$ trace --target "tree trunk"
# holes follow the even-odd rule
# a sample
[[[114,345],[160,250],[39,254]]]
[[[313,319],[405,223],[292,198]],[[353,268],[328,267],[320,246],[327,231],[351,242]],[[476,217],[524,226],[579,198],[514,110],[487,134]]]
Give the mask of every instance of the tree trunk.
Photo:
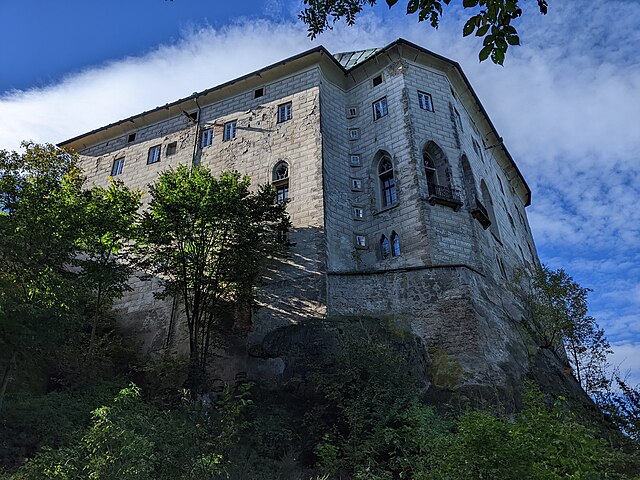
[[[2,382],[0,386],[0,411],[2,410],[2,406],[6,390],[9,383],[10,378],[10,374],[16,359],[17,353],[14,349],[11,358],[6,367],[3,375]]]

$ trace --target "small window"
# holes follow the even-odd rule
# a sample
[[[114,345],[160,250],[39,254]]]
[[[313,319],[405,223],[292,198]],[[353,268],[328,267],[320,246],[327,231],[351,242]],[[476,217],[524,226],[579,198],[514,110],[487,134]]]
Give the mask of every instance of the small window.
[[[391,247],[389,241],[386,236],[382,235],[381,239],[380,240],[380,251],[381,257],[382,259],[386,259],[390,257],[391,255]]]
[[[387,100],[385,96],[372,104],[373,108],[373,113],[374,121],[388,115]]]
[[[358,206],[354,206],[353,209],[353,215],[354,219],[361,220],[364,218],[364,210],[363,208]]]
[[[377,75],[379,76],[374,77],[372,81],[373,87],[375,87],[381,84],[383,80],[383,79],[382,75]]]
[[[198,118],[198,111],[192,111],[194,112],[187,113],[187,117],[193,122],[197,122]]]
[[[400,242],[399,236],[394,230],[391,235],[391,255],[394,257],[398,257],[401,255]]]
[[[353,128],[351,129],[349,129],[349,139],[352,140],[356,140],[360,138],[359,128]]]
[[[352,154],[351,156],[350,154],[350,165],[354,167],[358,167],[361,166],[361,160],[360,155],[356,154]]]
[[[379,178],[382,204],[383,207],[394,205],[397,201],[397,194],[392,161],[388,156],[383,156],[378,166],[378,174]]]
[[[135,132],[128,135],[127,143],[131,143],[135,141],[136,139],[136,134]]]
[[[213,139],[213,128],[207,128],[202,131],[201,136],[201,148],[207,147],[211,145],[212,145]]]
[[[419,105],[420,109],[426,110],[432,112],[434,111],[432,99],[431,95],[428,93],[420,91],[418,91],[418,95]]]
[[[292,119],[292,104],[293,103],[289,102],[285,104],[283,104],[278,106],[278,123],[281,123]]]
[[[124,163],[125,158],[121,157],[114,160],[112,167],[111,176],[116,176],[122,174]]]
[[[147,164],[151,164],[156,163],[160,161],[161,149],[161,145],[158,145],[151,147],[148,152],[148,155]]]
[[[166,150],[166,156],[171,156],[175,154],[177,150],[177,142],[172,142],[168,144]]]
[[[254,100],[255,98],[259,98],[263,96],[264,96],[264,88],[259,88],[254,91]]]
[[[347,113],[346,111],[347,118],[353,118],[357,117],[358,113],[358,111],[357,107],[352,107],[354,106],[350,107],[347,107]]]
[[[225,123],[224,126],[223,141],[229,141],[236,138],[236,134],[237,122],[236,120]]]
[[[360,179],[355,178],[351,178],[351,189],[354,191],[362,191],[362,180]]]
[[[282,162],[277,163],[273,170],[273,175],[272,180],[275,182],[281,180],[287,179],[289,176],[288,163],[284,161],[280,161]]]
[[[356,247],[359,248],[367,248],[367,243],[366,236],[364,235],[355,235],[355,239]]]

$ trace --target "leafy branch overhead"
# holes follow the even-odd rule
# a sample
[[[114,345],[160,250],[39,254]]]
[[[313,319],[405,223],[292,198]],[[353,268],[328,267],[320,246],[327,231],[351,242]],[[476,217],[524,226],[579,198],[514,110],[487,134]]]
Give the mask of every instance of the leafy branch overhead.
[[[490,58],[496,64],[503,65],[507,50],[510,45],[520,45],[520,39],[512,21],[520,17],[523,12],[519,5],[522,0],[463,0],[464,9],[473,9],[474,15],[468,19],[463,28],[463,36],[475,35],[483,38],[483,46],[479,53],[480,62]],[[308,27],[308,33],[312,39],[326,30],[330,30],[337,21],[343,20],[350,26],[355,24],[357,15],[366,7],[373,7],[378,0],[304,0],[305,8],[298,16]],[[407,15],[417,14],[419,22],[428,21],[433,28],[438,28],[443,11],[443,5],[449,5],[451,0],[408,0],[406,7]],[[547,13],[548,5],[546,0],[537,0],[539,10],[543,14]],[[385,0],[390,9],[397,4],[399,0]]]

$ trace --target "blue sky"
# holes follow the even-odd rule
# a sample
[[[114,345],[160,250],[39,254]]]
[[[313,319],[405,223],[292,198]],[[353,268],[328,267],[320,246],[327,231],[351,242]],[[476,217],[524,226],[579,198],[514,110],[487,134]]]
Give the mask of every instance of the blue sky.
[[[538,15],[533,1],[524,0],[525,16],[518,24],[523,47],[510,48],[504,68],[476,61],[481,42],[460,37],[466,14],[459,6],[448,7],[438,32],[403,15],[402,2],[389,12],[384,4],[362,16],[352,29],[341,25],[311,43],[296,16],[302,2],[279,0],[232,2],[208,0],[66,0],[62,3],[42,0],[0,1],[0,66],[0,148],[17,149],[22,138],[54,143],[242,75],[321,43],[334,52],[382,46],[401,36],[460,63],[532,189],[533,199],[528,214],[541,260],[554,268],[564,267],[581,285],[594,289],[590,297],[592,313],[607,332],[615,350],[614,362],[631,371],[631,381],[640,382],[640,195],[640,25],[640,3],[630,0],[551,2],[548,16]]]

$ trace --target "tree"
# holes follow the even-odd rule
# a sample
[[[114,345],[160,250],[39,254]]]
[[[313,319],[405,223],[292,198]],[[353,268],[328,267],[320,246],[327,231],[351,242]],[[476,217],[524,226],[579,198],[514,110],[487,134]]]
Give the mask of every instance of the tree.
[[[74,264],[81,268],[80,276],[87,293],[92,299],[92,322],[88,353],[93,351],[98,326],[103,315],[115,299],[121,297],[124,292],[132,290],[128,284],[129,278],[133,275],[134,269],[129,257],[129,253],[137,222],[141,196],[141,191],[128,189],[121,181],[112,181],[106,189],[96,186],[84,193],[83,218],[83,226],[76,244],[83,254],[74,260]]]
[[[0,404],[7,387],[12,368],[23,360],[31,361],[33,356],[39,354],[44,346],[55,342],[64,335],[63,324],[73,316],[70,308],[78,298],[73,283],[73,273],[68,268],[77,252],[75,244],[82,225],[82,186],[84,181],[77,163],[77,157],[53,146],[24,143],[25,153],[0,151],[0,360],[5,364],[0,391]]]
[[[190,383],[192,387],[200,387],[210,348],[215,338],[214,330],[219,324],[221,311],[232,304],[247,300],[250,296],[262,262],[270,255],[274,255],[282,250],[277,241],[277,233],[287,228],[289,223],[284,204],[278,204],[272,186],[261,186],[254,194],[249,191],[250,179],[237,173],[224,173],[217,179],[210,170],[202,166],[191,168],[181,166],[174,170],[165,171],[150,188],[151,199],[149,208],[143,215],[141,226],[141,264],[146,271],[160,279],[163,289],[158,296],[162,298],[176,296],[183,304],[189,332],[190,360]]]
[[[502,65],[509,45],[519,45],[520,41],[516,29],[511,23],[522,15],[522,10],[519,5],[519,0],[463,0],[464,9],[473,9],[475,14],[468,19],[463,28],[463,36],[468,36],[475,32],[476,36],[483,37],[483,47],[479,53],[480,62],[490,58],[494,63]],[[306,6],[298,16],[308,27],[309,36],[313,39],[317,35],[332,27],[336,21],[344,19],[348,25],[354,25],[357,15],[367,6],[373,7],[378,0],[303,0]],[[407,15],[418,14],[418,22],[428,20],[432,28],[438,28],[444,5],[449,5],[450,0],[408,0],[406,11]],[[540,12],[546,15],[548,6],[546,0],[537,0]],[[385,0],[390,9],[397,4],[399,0]]]
[[[541,347],[552,349],[560,353],[566,352],[576,378],[587,394],[593,395],[608,385],[607,356],[612,352],[603,330],[588,313],[587,297],[590,290],[581,286],[562,269],[554,271],[545,266],[541,266],[532,273],[518,272],[515,279],[516,293],[522,300],[528,315],[528,325],[533,331]]]

